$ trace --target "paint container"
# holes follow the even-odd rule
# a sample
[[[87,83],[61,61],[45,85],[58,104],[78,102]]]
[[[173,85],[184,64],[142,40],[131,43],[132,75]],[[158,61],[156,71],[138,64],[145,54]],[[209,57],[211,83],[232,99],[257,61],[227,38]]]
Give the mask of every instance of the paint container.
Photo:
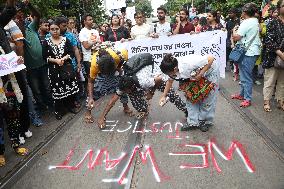
[[[165,101],[160,103],[161,108],[162,107],[169,101],[169,97],[166,97]]]

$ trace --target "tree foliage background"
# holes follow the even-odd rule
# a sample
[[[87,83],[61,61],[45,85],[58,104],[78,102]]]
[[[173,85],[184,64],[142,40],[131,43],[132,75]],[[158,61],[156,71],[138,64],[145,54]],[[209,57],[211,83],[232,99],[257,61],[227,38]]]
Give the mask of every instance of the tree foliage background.
[[[103,22],[106,17],[105,12],[105,10],[103,9],[101,0],[30,0],[31,3],[39,10],[42,15],[42,17],[49,18],[58,16],[63,15],[69,17],[75,17],[79,18],[79,15],[84,15],[82,14],[88,13],[92,14],[94,19],[96,23],[100,23]],[[0,0],[0,3],[3,4],[7,1],[5,0]]]
[[[127,2],[126,0],[127,6],[135,6],[136,11],[139,11],[144,12],[144,13],[146,17],[150,17],[153,10],[152,7],[151,2],[148,0],[135,0],[135,2],[133,2],[130,0],[128,0]]]
[[[241,9],[242,6],[247,3],[252,2],[256,3],[260,8],[261,6],[262,0],[194,0],[194,7],[197,8],[198,13],[203,13],[207,10],[212,9],[216,10],[220,10],[224,13],[228,13],[226,12],[231,8],[237,8]],[[191,4],[191,0],[168,0],[165,6],[169,11],[172,15],[176,13],[183,5],[188,4],[190,8]]]

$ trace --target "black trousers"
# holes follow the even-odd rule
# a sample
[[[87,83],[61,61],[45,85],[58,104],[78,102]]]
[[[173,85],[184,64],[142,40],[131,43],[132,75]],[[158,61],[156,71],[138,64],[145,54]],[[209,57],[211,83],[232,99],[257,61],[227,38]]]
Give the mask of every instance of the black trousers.
[[[148,106],[147,102],[145,98],[143,98],[145,95],[145,91],[141,89],[138,89],[136,90],[130,94],[129,93],[129,97],[134,108],[139,112],[148,112]],[[167,95],[168,96],[171,103],[174,103],[177,108],[178,109],[182,111],[186,114],[187,114],[186,104],[176,92],[172,87]],[[162,92],[164,92],[166,86],[166,82],[162,82],[158,87],[157,89]]]
[[[15,96],[10,96],[12,97],[7,97],[8,103],[4,105],[2,104],[1,103],[0,112],[0,155],[3,155],[5,150],[4,141],[4,120],[6,121],[8,133],[10,139],[12,143],[12,148],[16,148],[20,145],[19,136],[21,134],[22,130],[20,113],[21,115],[20,106]]]
[[[62,99],[56,99],[54,100],[54,104],[55,112],[63,113],[64,112],[64,108],[70,109],[74,108],[75,104],[74,105],[76,98],[76,94],[72,95]]]
[[[22,127],[22,132],[20,133],[24,134],[24,132],[27,132],[30,126],[30,121],[28,105],[28,86],[26,76],[26,72],[27,71],[24,70],[14,73],[18,83],[19,87],[21,90],[23,96],[23,100],[20,106],[20,123]]]

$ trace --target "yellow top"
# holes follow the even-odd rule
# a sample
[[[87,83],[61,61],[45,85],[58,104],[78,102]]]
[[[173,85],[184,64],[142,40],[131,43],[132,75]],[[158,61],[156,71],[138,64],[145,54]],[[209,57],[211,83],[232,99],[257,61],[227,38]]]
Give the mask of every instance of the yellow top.
[[[260,23],[260,27],[261,31],[260,33],[262,38],[266,35],[267,29],[266,25],[264,24],[266,23]]]
[[[97,62],[97,60],[98,52],[97,52],[93,54],[91,62],[90,73],[90,78],[95,79],[100,72]],[[112,57],[114,60],[116,68],[117,67],[121,61],[121,57],[113,50],[111,48],[107,48],[106,50]]]

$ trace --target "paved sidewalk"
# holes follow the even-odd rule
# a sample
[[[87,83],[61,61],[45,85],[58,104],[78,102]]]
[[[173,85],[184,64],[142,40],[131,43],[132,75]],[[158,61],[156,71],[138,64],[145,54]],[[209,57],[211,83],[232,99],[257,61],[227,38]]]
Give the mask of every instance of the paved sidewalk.
[[[252,120],[256,126],[258,130],[269,137],[278,147],[284,157],[284,111],[277,108],[276,100],[272,99],[271,104],[272,112],[265,112],[263,109],[263,94],[262,92],[263,88],[263,80],[259,80],[262,84],[262,85],[253,85],[253,95],[252,106],[245,108],[239,108],[244,114]],[[226,79],[221,79],[221,89],[229,99],[232,94],[238,93],[240,88],[238,81],[233,81],[233,74],[229,72],[226,72]],[[229,100],[238,108],[240,101],[236,100]]]

